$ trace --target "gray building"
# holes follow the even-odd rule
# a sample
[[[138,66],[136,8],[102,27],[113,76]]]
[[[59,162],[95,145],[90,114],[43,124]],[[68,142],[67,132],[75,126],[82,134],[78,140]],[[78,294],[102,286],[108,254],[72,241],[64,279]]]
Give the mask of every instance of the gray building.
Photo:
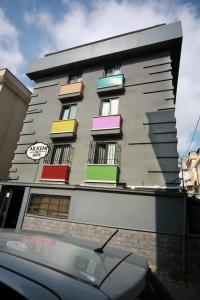
[[[35,83],[35,87],[17,147],[10,171],[9,181],[1,183],[1,226],[69,233],[90,238],[102,240],[115,228],[121,228],[119,237],[113,240],[114,245],[134,249],[149,258],[151,266],[162,265],[164,259],[159,258],[164,256],[168,260],[166,265],[181,264],[182,258],[182,246],[180,242],[184,233],[184,196],[178,191],[179,179],[176,128],[176,122],[174,114],[182,38],[181,23],[177,22],[170,24],[164,24],[98,41],[47,55],[30,64],[27,74]],[[178,245],[178,254],[171,255],[171,240]],[[162,240],[161,255],[157,250],[157,235]],[[40,160],[37,155],[43,152],[44,156]]]

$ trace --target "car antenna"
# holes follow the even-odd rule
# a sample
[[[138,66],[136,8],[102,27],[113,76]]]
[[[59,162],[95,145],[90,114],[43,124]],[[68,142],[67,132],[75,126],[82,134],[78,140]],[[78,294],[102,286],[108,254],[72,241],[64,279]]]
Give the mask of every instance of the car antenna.
[[[103,245],[103,246],[94,250],[94,251],[99,253],[103,253],[103,250],[104,248],[113,237],[117,234],[119,230],[116,230],[109,238]]]

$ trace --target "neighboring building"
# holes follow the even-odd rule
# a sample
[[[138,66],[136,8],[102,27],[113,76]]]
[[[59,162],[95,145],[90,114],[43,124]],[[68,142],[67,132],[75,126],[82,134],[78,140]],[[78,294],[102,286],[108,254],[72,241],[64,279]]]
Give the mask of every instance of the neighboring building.
[[[181,188],[187,190],[187,191],[191,191],[193,188],[191,178],[188,167],[187,166],[187,158],[183,158],[181,159],[180,160],[180,170],[179,177],[181,178],[180,183]]]
[[[195,165],[196,173],[196,177],[198,189],[198,193],[200,193],[200,148],[198,148],[197,153],[197,159]]]
[[[195,184],[199,191],[200,181],[199,182],[200,176],[200,148],[198,148],[196,152],[194,151],[189,152],[188,156],[184,158],[183,169],[183,173],[184,185],[186,189],[189,193],[194,193],[195,191]]]
[[[170,236],[172,237],[182,253],[181,237],[184,220],[183,216],[184,208],[182,194],[178,192],[179,180],[176,128],[176,121],[174,115],[182,37],[181,23],[177,22],[170,24],[164,24],[138,31],[125,34],[50,54],[41,59],[34,61],[29,67],[27,75],[36,83],[35,87],[12,164],[9,181],[2,183],[1,192],[2,202],[10,205],[3,215],[1,226],[14,227],[26,229],[46,230],[56,232],[67,232],[88,238],[105,238],[115,228],[121,228],[122,246],[136,248],[140,253],[150,257],[150,264],[157,265],[161,257],[166,257],[167,265],[170,266],[169,257],[174,261],[179,262],[172,253]],[[26,155],[27,148],[36,143],[49,144],[48,155],[39,160],[33,160]],[[156,255],[156,240],[158,231],[163,242],[164,254]],[[36,156],[35,145],[29,150]],[[164,234],[170,235],[166,241]],[[18,203],[17,208],[13,203]]]
[[[7,69],[0,69],[0,180],[4,180],[8,179],[9,171],[11,166],[11,162],[14,157],[14,152],[17,146],[17,142],[19,139],[20,132],[22,128],[23,123],[31,96],[31,92]]]

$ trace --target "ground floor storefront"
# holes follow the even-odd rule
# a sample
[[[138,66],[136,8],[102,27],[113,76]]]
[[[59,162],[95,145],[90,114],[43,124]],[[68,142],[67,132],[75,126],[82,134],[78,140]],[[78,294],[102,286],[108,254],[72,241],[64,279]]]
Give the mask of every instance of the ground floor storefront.
[[[81,238],[98,241],[102,243],[113,233],[115,229],[119,229],[118,234],[111,240],[111,245],[133,251],[138,254],[147,257],[150,266],[154,268],[174,270],[184,270],[186,267],[187,253],[186,214],[185,199],[183,193],[168,191],[137,191],[121,188],[117,189],[62,185],[44,184],[34,184],[4,183],[1,186],[0,203],[0,225],[1,227],[22,229],[73,235]],[[191,268],[195,269],[195,260]],[[193,241],[195,245],[199,244]]]

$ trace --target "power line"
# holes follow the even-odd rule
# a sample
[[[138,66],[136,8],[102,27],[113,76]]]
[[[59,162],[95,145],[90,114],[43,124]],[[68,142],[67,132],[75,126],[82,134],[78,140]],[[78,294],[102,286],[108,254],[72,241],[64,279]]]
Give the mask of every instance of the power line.
[[[187,149],[182,157],[182,158],[186,156],[186,155],[189,151],[195,137],[196,133],[200,120],[200,115],[197,121],[193,135],[190,143]]]

